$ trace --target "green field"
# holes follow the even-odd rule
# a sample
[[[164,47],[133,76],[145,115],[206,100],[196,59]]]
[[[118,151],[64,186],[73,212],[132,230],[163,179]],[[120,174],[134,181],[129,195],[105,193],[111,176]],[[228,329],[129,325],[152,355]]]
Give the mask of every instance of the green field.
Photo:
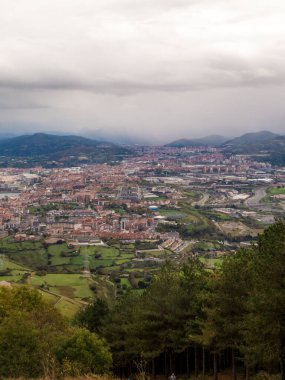
[[[172,209],[160,209],[159,211],[160,215],[164,216],[171,219],[182,219],[187,217],[187,214],[179,211],[180,210]]]
[[[14,241],[13,237],[8,237],[0,240],[0,253],[4,255],[4,265],[2,265],[3,276],[0,276],[0,281],[8,281],[14,284],[23,283],[37,288],[46,300],[51,303],[66,316],[73,316],[82,305],[82,300],[87,301],[95,297],[105,298],[109,301],[114,299],[116,286],[110,279],[121,277],[121,289],[125,291],[133,286],[129,283],[127,267],[135,272],[140,273],[143,280],[144,271],[141,263],[131,262],[135,255],[137,244],[117,242],[115,246],[95,246],[71,247],[65,242],[57,244],[47,244],[43,241],[26,241],[20,242]],[[90,270],[96,273],[86,277],[82,273],[86,258],[88,258]],[[140,242],[139,247],[156,247],[156,242]],[[149,255],[164,255],[164,251],[160,252],[151,249]]]
[[[29,284],[39,287],[42,286],[49,289],[52,292],[71,298],[79,298],[79,299],[92,297],[93,294],[89,287],[90,281],[89,279],[80,274],[49,274],[42,276],[32,275],[29,280]]]
[[[47,264],[48,256],[47,252],[43,245],[41,241],[34,241],[36,242],[31,241],[15,242],[12,237],[7,237],[0,240],[0,253],[4,255],[12,260],[17,263],[25,266],[34,268],[38,266],[42,266]]]
[[[205,241],[200,241],[197,243],[195,243],[193,247],[199,250],[206,251],[210,251],[215,249],[219,249],[221,248],[221,244],[215,242]]]
[[[54,244],[48,244],[43,241],[34,241],[15,242],[11,236],[0,240],[0,252],[5,255],[3,274],[0,279],[16,284],[25,283],[38,289],[48,301],[55,305],[64,315],[71,316],[82,306],[82,301],[87,302],[95,297],[105,298],[109,302],[115,298],[116,288],[120,290],[119,295],[130,289],[141,292],[139,281],[144,283],[146,274],[151,275],[158,271],[163,261],[155,262],[147,259],[151,257],[172,258],[173,252],[166,250],[158,250],[159,240],[148,240],[131,243],[125,243],[118,241],[110,241],[110,245],[72,247],[65,242]],[[164,211],[173,216],[177,214],[185,220],[192,219],[199,223],[203,220],[196,210],[191,209],[191,213],[187,214],[173,209]],[[82,274],[85,263],[88,258],[91,275],[86,277]],[[139,261],[133,260],[137,254],[146,259]],[[120,287],[118,288],[118,277],[120,281]],[[133,276],[131,282],[129,276]],[[143,252],[138,253],[138,249]]]
[[[21,271],[28,272],[32,271],[30,269],[22,265],[16,263],[10,260],[6,259],[5,258],[4,263],[6,269],[11,269]]]
[[[88,254],[89,256],[96,255],[101,255],[103,259],[104,258],[114,258],[118,256],[120,252],[120,250],[119,249],[115,247],[95,246],[90,246],[86,247],[81,247],[80,249],[80,253],[83,254]]]
[[[11,274],[2,276],[0,276],[0,281],[6,281],[14,283],[16,283],[22,279],[23,274],[18,273],[20,272],[14,273],[16,272],[12,271]]]
[[[126,278],[121,278],[121,285],[123,285],[127,287],[127,288],[131,288],[131,285],[128,279]]]
[[[210,258],[200,257],[201,262],[203,262],[207,268],[208,267],[212,268],[215,267],[220,267],[222,263],[223,259],[219,258]]]
[[[55,307],[65,316],[71,318],[77,313],[82,306],[82,305],[71,302],[69,300],[65,299],[60,299],[60,301],[56,303]]]
[[[76,313],[82,306],[82,304],[76,301],[70,299],[70,300],[66,298],[62,298],[61,296],[52,294],[46,291],[40,290],[39,291],[45,300],[49,303],[55,306],[63,315],[67,317],[72,318]]]
[[[285,193],[285,187],[279,187],[281,188],[273,187],[275,188],[270,188],[267,190],[270,195],[284,195]]]

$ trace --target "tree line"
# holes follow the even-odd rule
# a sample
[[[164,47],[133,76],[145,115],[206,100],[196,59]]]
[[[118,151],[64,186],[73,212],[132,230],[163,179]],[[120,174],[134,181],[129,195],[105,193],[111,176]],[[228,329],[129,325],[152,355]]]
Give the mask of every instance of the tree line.
[[[271,373],[281,373],[284,380],[285,360],[285,223],[278,221],[259,236],[257,244],[245,249],[241,249],[236,253],[225,258],[220,268],[208,271],[196,257],[180,265],[166,263],[158,275],[154,277],[149,287],[142,293],[130,292],[119,299],[114,307],[110,309],[102,300],[97,300],[77,315],[77,323],[107,339],[111,349],[115,373],[121,376],[126,376],[136,369],[137,363],[144,363],[145,370],[151,374],[163,374],[167,376],[172,372],[190,375],[190,371],[196,376],[210,374],[217,380],[219,371],[231,368],[233,380],[237,379],[237,371],[242,371],[245,379],[261,370]]]
[[[44,377],[56,378],[67,375],[74,376],[87,373],[104,374],[113,370],[115,375],[124,377],[138,371],[154,375],[168,375],[173,372],[189,376],[211,375],[217,380],[219,372],[231,368],[233,380],[242,372],[246,379],[262,370],[270,374],[281,373],[284,380],[285,355],[285,223],[278,221],[258,237],[257,244],[226,257],[220,268],[209,270],[195,257],[181,264],[167,262],[153,279],[147,289],[140,292],[131,290],[121,297],[112,305],[98,298],[79,312],[71,323],[62,317],[53,306],[44,301],[40,293],[27,287],[0,288],[0,378],[15,377]]]

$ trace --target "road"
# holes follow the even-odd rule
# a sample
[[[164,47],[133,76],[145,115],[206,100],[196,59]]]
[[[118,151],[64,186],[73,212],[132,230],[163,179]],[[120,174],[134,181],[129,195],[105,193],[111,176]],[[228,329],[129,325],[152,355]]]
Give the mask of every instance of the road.
[[[254,206],[258,206],[262,198],[263,198],[267,195],[266,190],[266,188],[258,188],[260,189],[256,189],[254,195],[246,200],[245,200],[244,204],[250,207]]]
[[[208,193],[204,193],[202,197],[199,201],[194,202],[193,201],[192,206],[198,205],[196,206],[204,206],[209,199],[209,197],[210,197]]]

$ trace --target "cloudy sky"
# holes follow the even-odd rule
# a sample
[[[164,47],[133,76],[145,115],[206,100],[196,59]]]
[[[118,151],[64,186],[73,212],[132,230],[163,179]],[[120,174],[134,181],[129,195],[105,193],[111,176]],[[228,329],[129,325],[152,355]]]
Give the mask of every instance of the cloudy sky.
[[[62,131],[66,133],[89,134],[112,137],[127,135],[161,142],[183,137],[195,137],[213,134],[237,135],[248,131],[269,130],[285,134],[285,0],[19,0],[0,0],[0,132]]]

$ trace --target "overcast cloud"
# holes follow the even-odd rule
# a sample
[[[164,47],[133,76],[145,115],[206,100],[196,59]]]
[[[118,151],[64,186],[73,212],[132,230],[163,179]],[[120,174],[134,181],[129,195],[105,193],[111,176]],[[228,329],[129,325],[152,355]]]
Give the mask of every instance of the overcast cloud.
[[[154,141],[167,141],[174,138],[195,137],[216,133],[232,136],[246,132],[266,129],[285,134],[285,0],[173,0],[0,0],[0,126],[2,132],[50,131],[54,130],[77,134],[89,133],[96,137],[96,133],[112,138],[112,134],[137,136]]]

